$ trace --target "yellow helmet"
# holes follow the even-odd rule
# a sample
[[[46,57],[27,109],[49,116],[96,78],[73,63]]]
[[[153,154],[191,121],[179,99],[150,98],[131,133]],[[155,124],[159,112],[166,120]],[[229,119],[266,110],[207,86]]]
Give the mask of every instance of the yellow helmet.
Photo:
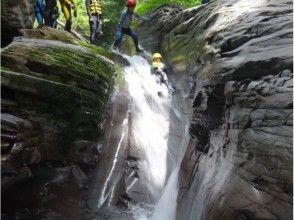
[[[152,57],[153,60],[157,58],[163,59],[162,58],[161,54],[157,53],[154,53]]]

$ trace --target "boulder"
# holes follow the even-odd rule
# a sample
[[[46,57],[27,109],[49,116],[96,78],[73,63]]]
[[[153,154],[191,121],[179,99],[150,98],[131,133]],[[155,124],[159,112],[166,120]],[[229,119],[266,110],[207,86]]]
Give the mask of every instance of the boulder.
[[[20,29],[27,28],[32,28],[33,26],[35,16],[34,9],[34,0],[24,0],[14,1],[6,0],[2,0],[1,3],[1,28],[2,26],[1,35],[2,33],[1,46],[2,46],[6,45],[11,42],[13,37],[20,35]]]
[[[108,100],[112,92],[116,70],[114,63],[110,60],[111,54],[101,48],[79,41],[67,32],[48,28],[40,29],[23,29],[19,32],[24,36],[16,37],[10,45],[2,49],[1,58],[2,62],[1,79],[2,92],[1,107],[1,122],[2,128],[1,137],[3,141],[1,145],[1,160],[8,164],[16,179],[24,167],[30,168],[48,160],[61,162],[65,160],[90,165],[96,161],[92,157],[96,158],[98,153],[97,146],[102,133],[101,127]],[[10,181],[2,181],[3,190],[10,187]],[[7,177],[4,173],[2,180]]]

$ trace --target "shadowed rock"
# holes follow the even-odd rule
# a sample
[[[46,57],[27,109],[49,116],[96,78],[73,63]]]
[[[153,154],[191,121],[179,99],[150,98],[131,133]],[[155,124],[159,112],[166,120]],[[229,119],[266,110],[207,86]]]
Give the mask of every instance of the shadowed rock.
[[[6,45],[12,41],[12,38],[20,34],[19,30],[25,28],[32,28],[33,26],[35,16],[34,9],[34,0],[22,0],[14,1],[6,0],[2,0],[1,3],[1,28],[2,26],[1,35],[1,46],[2,46]]]
[[[12,207],[15,203],[15,195],[13,191],[14,186],[24,193],[31,190],[34,196],[35,207],[30,207],[25,201],[22,205],[32,212],[44,203],[37,203],[41,195],[36,192],[42,184],[54,182],[51,178],[57,178],[60,172],[55,165],[43,169],[48,176],[42,177],[42,172],[35,171],[41,169],[47,161],[52,161],[59,166],[67,166],[73,163],[76,167],[72,169],[72,178],[69,174],[64,177],[64,184],[68,189],[51,198],[43,198],[48,202],[53,201],[62,203],[59,196],[63,195],[70,199],[80,199],[77,192],[79,188],[85,189],[87,185],[87,178],[82,168],[86,170],[97,163],[100,151],[97,147],[102,133],[102,124],[108,100],[113,90],[114,78],[118,69],[110,59],[112,55],[101,48],[79,41],[66,32],[49,28],[44,28],[35,30],[20,30],[24,36],[15,38],[13,42],[3,49],[1,55],[2,64],[1,75],[1,140],[1,163],[3,167],[1,179],[2,190]],[[10,210],[10,217],[16,217],[15,210],[11,211],[11,207],[5,206],[4,211]],[[65,216],[75,215],[65,208],[61,211]],[[54,185],[54,194],[60,190],[60,186]],[[72,209],[77,209],[79,203],[71,205]],[[31,187],[26,183],[32,181]],[[68,197],[72,191],[72,198]],[[39,217],[47,215],[43,213]]]
[[[142,24],[137,28],[143,47],[152,52],[161,52],[177,76],[193,72],[194,80],[191,95],[194,99],[193,106],[193,116],[190,128],[190,136],[196,140],[196,145],[189,145],[181,167],[177,214],[177,219],[292,219],[292,137],[293,76],[292,37],[292,1],[232,1],[216,1],[209,4],[185,10],[167,5],[148,14],[154,21],[150,24]]]

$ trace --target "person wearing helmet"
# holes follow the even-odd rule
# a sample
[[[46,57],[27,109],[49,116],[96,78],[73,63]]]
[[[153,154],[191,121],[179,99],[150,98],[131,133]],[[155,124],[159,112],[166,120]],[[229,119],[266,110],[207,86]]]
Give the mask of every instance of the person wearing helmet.
[[[175,91],[175,87],[171,84],[168,81],[167,74],[166,76],[167,69],[163,62],[162,63],[162,58],[161,54],[157,53],[154,53],[152,56],[152,63],[151,70],[151,74],[153,74],[158,78],[158,82],[161,86],[161,84],[165,84],[170,93],[174,93]]]
[[[162,58],[161,54],[157,53],[154,53],[152,57],[152,68],[153,72],[156,71],[164,71],[165,68],[163,63],[161,62]]]
[[[87,13],[89,17],[90,35],[90,43],[93,44],[94,44],[98,37],[102,32],[101,33],[102,21],[101,16],[102,12],[100,0],[86,0],[86,5]]]
[[[35,16],[37,20],[38,24],[38,28],[41,28],[44,24],[44,16],[45,8],[45,4],[44,0],[37,0],[35,3]]]
[[[159,83],[161,84],[163,83],[167,85],[167,78],[165,73],[166,69],[165,65],[162,62],[162,58],[161,54],[157,53],[154,53],[152,57],[152,60],[151,73],[157,75],[159,79]]]
[[[64,30],[71,32],[72,18],[71,14],[71,10],[72,8],[74,12],[73,14],[75,18],[77,15],[77,7],[75,1],[76,0],[58,0],[60,1],[61,9],[63,13],[66,20],[66,22]]]
[[[131,25],[133,20],[141,20],[146,21],[150,20],[148,18],[139,16],[138,14],[134,12],[134,11],[136,4],[136,0],[128,0],[127,5],[127,9],[126,9],[123,11],[118,24],[117,27],[115,38],[114,49],[117,49],[120,45],[124,34],[131,36],[134,42],[136,49],[137,52],[143,52],[143,50],[139,48],[138,39],[137,34],[131,30]]]

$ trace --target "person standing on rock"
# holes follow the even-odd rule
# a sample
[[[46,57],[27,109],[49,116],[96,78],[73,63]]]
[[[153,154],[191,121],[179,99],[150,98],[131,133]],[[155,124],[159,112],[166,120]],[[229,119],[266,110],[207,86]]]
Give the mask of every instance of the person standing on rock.
[[[71,10],[73,10],[73,14],[75,18],[77,15],[77,7],[75,1],[76,0],[58,0],[60,1],[61,9],[63,13],[66,20],[66,22],[64,30],[71,32],[72,19]]]
[[[46,4],[45,13],[44,15],[45,25],[49,27],[56,28],[57,28],[57,19],[59,16],[59,12],[57,4],[57,0],[45,0]]]
[[[95,44],[95,42],[97,39],[99,35],[101,35],[102,20],[101,17],[102,12],[100,0],[86,0],[86,7],[87,13],[89,17],[89,21],[90,31],[91,32],[90,37],[90,42],[91,44]]]
[[[118,49],[119,48],[124,34],[126,34],[132,37],[133,40],[136,48],[136,52],[143,52],[143,50],[139,48],[137,34],[131,30],[131,25],[133,20],[135,19],[139,19],[144,21],[148,21],[149,20],[148,18],[139,16],[138,14],[134,12],[134,11],[136,4],[136,0],[128,0],[127,5],[127,9],[123,11],[118,24],[116,32],[114,45],[114,49]]]
[[[35,16],[37,20],[38,24],[38,28],[41,28],[44,24],[44,16],[45,8],[45,4],[44,0],[36,0],[35,5]]]

